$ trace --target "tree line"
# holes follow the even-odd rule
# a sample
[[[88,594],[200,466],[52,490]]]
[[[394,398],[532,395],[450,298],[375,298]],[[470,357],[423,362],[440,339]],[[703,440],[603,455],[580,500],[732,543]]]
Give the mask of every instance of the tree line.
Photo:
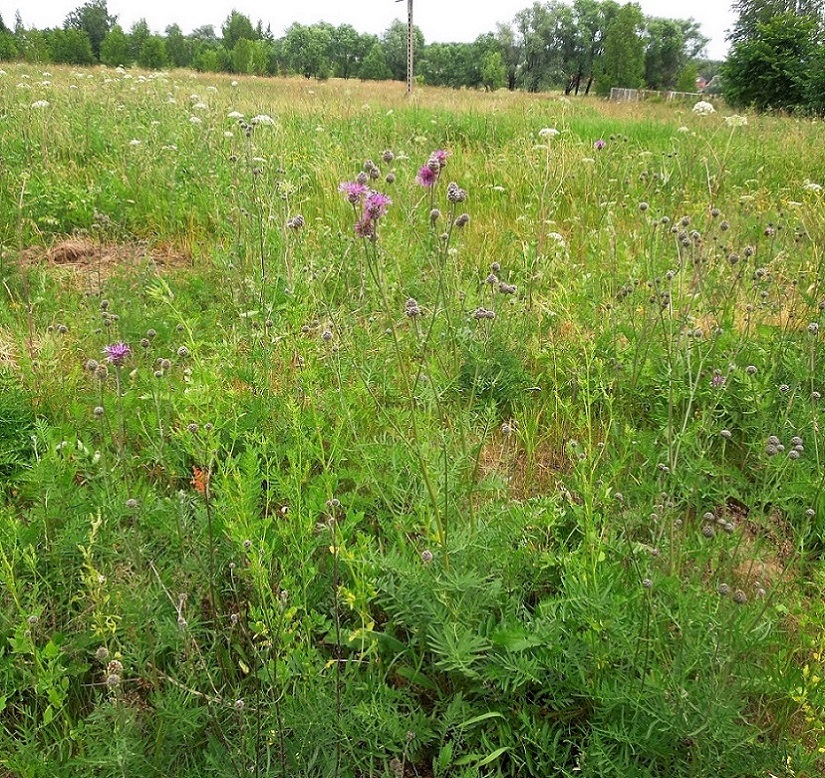
[[[738,19],[729,36],[732,46],[729,56],[721,70],[725,99],[733,105],[751,107],[761,110],[795,111],[805,113],[825,114],[825,0],[738,0],[733,4]]]
[[[696,21],[646,17],[636,3],[620,4],[614,0],[552,0],[520,10],[511,23],[500,24],[471,43],[426,43],[421,30],[415,27],[417,81],[438,86],[537,91],[562,88],[569,94],[594,90],[605,95],[613,86],[694,91],[699,58],[707,42]],[[0,59],[77,65],[140,66],[148,69],[191,68],[201,71],[265,75],[299,74],[309,78],[359,78],[367,80],[403,80],[406,76],[406,24],[395,20],[382,35],[362,34],[349,24],[336,26],[323,22],[310,25],[292,24],[281,37],[233,9],[218,32],[212,25],[202,26],[185,35],[178,24],[169,25],[162,34],[154,33],[143,18],[124,31],[103,0],[90,0],[68,14],[62,28],[40,30],[25,27],[18,12],[13,28],[8,28],[0,17]]]

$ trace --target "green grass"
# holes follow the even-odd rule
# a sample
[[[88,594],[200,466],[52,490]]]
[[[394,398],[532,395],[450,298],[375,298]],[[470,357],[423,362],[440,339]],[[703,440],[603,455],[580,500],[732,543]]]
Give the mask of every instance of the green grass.
[[[525,95],[420,89],[410,101],[396,84],[222,78],[178,72],[162,75],[9,66],[0,78],[0,188],[0,768],[13,776],[622,776],[816,776],[825,768],[824,608],[825,488],[822,442],[825,212],[820,189],[825,162],[816,122],[752,115],[743,127],[672,105],[619,105]],[[371,185],[393,198],[372,240],[354,234],[358,212],[337,189],[370,159],[381,169]],[[450,153],[433,190],[418,186],[415,175],[436,148]],[[102,371],[104,346],[128,342],[132,356]],[[274,117],[246,131],[229,112]],[[446,197],[451,180],[468,193],[464,203]]]

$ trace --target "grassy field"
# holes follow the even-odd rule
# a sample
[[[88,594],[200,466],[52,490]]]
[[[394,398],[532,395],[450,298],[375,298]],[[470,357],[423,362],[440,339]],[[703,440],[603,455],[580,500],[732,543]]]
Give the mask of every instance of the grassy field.
[[[821,435],[825,386],[825,156],[821,124],[795,118],[693,114],[690,105],[620,105],[546,95],[419,90],[407,100],[401,84],[258,79],[6,65],[0,78],[0,776],[341,776],[517,776],[790,778],[825,774],[825,443]]]

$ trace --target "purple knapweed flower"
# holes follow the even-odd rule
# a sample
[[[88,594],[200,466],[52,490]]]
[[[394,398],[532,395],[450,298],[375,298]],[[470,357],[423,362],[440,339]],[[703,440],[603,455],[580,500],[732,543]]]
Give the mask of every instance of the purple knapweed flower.
[[[365,216],[373,220],[377,219],[386,214],[388,206],[392,204],[391,198],[383,193],[374,190],[369,192],[364,201],[364,212]]]
[[[430,159],[438,162],[439,168],[443,169],[447,163],[447,158],[450,154],[446,150],[440,149],[432,152]]]
[[[436,182],[438,176],[437,172],[433,170],[427,165],[425,165],[420,168],[416,177],[416,182],[420,185],[428,188],[433,187]]]
[[[365,215],[355,223],[354,230],[359,237],[370,239],[375,238],[375,224],[374,220]]]
[[[605,140],[601,138],[597,140],[596,140],[594,144],[594,148],[599,151],[601,150],[607,145]]]
[[[130,346],[123,342],[116,342],[105,347],[102,352],[105,355],[106,361],[118,367],[120,367],[128,357],[132,354]]]
[[[718,389],[724,387],[726,383],[726,376],[716,373],[712,376],[711,383],[712,388]]]
[[[366,185],[355,181],[345,181],[340,184],[338,188],[340,192],[344,193],[346,195],[346,199],[352,204],[357,204],[370,190]]]

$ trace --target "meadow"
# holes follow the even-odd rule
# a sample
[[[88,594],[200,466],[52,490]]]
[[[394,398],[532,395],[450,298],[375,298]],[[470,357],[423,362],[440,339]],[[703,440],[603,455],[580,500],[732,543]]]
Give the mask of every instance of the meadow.
[[[825,386],[825,157],[821,123],[795,117],[693,113],[690,104],[610,104],[591,99],[418,88],[409,100],[401,84],[242,78],[218,75],[6,65],[0,79],[0,776],[327,776],[331,778],[523,776],[786,778],[825,774],[825,448],[821,434]]]

